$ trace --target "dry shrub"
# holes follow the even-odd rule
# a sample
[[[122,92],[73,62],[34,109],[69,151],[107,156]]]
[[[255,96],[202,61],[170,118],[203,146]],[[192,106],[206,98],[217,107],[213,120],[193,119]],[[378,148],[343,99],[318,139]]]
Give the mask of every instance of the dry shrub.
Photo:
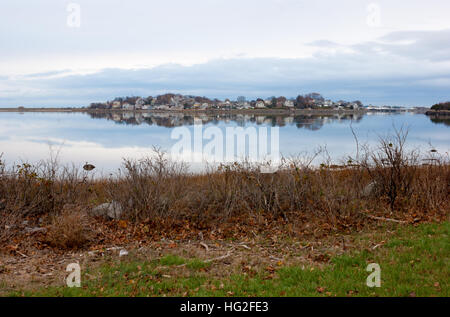
[[[392,211],[409,211],[414,210],[426,213],[430,211],[444,211],[448,206],[448,199],[450,192],[450,168],[448,155],[439,154],[436,149],[431,149],[427,154],[414,149],[407,149],[406,142],[408,131],[403,129],[395,130],[394,136],[381,138],[377,149],[365,148],[363,158],[358,162],[365,171],[374,186],[370,204],[383,206],[384,200]]]
[[[90,227],[89,219],[85,211],[84,211],[79,208],[75,208],[71,210],[67,208],[58,215],[51,217],[51,221],[46,236],[47,243],[55,247],[62,249],[79,249],[86,245],[93,237],[93,231]]]
[[[448,214],[450,191],[450,166],[448,158],[448,154],[444,155],[432,151],[423,161],[428,162],[418,168],[412,188],[413,193],[409,200],[409,205],[423,212],[427,212],[437,210],[443,211],[447,210],[447,214]]]
[[[23,217],[29,216],[44,215],[55,213],[62,209],[65,204],[83,204],[87,202],[88,198],[92,198],[92,192],[91,187],[94,180],[90,179],[85,171],[81,172],[75,167],[60,166],[55,160],[42,161],[36,164],[23,163],[7,167],[1,159],[0,154],[0,199],[3,199],[6,205],[6,209],[13,213],[17,213]]]
[[[58,171],[54,165],[34,166],[20,166],[5,173],[4,165],[0,164],[0,200],[7,199],[3,211],[18,215],[41,214],[54,216],[48,237],[51,244],[63,248],[81,247],[88,239],[87,232],[86,215],[78,211],[58,213],[64,205],[71,204],[88,208],[106,202],[114,202],[120,205],[124,212],[122,216],[135,221],[150,221],[154,223],[188,223],[198,227],[214,227],[228,221],[257,223],[263,226],[275,219],[292,224],[300,224],[306,221],[319,220],[337,228],[361,221],[367,211],[380,214],[395,211],[399,212],[448,213],[450,189],[450,166],[448,156],[440,155],[435,151],[425,157],[416,151],[407,151],[405,144],[407,132],[400,130],[390,139],[381,139],[379,147],[374,149],[364,148],[363,154],[339,166],[330,164],[329,160],[316,167],[311,166],[312,159],[304,161],[298,159],[284,160],[275,173],[262,173],[263,164],[240,162],[222,165],[199,174],[188,173],[185,165],[167,160],[165,153],[157,150],[155,156],[139,160],[125,160],[123,169],[119,174],[108,179],[90,180],[75,169]],[[428,162],[424,167],[421,163],[423,158]],[[370,183],[374,189],[366,190]]]
[[[23,220],[21,216],[14,213],[8,212],[4,209],[2,209],[1,203],[1,199],[0,201],[0,245],[1,245],[11,240],[17,233],[16,228]]]
[[[410,199],[413,192],[413,184],[416,178],[419,163],[419,153],[414,150],[408,151],[405,146],[408,133],[406,129],[395,130],[394,136],[390,138],[380,138],[379,147],[374,150],[366,148],[366,152],[363,159],[360,163],[366,169],[372,180],[376,184],[376,188],[379,195],[387,198],[391,211],[395,208],[399,198],[406,199]]]
[[[111,179],[107,187],[107,191],[109,200],[118,202],[124,209],[128,211],[128,216],[135,220],[141,220],[149,217],[153,218],[170,216],[173,204],[182,197],[183,191],[186,187],[186,182],[187,174],[185,165],[172,162],[167,159],[165,153],[155,147],[155,156],[146,158],[139,160],[124,160],[123,169],[116,179]]]

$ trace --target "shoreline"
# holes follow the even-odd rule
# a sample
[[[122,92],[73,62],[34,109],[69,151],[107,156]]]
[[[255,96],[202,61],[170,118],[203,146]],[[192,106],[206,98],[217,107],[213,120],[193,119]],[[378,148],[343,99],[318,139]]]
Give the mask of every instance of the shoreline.
[[[430,117],[446,117],[450,116],[450,110],[430,110],[425,113],[425,114]]]
[[[419,109],[415,110],[408,109],[402,110],[385,110],[359,109],[355,110],[347,109],[240,109],[222,110],[218,109],[198,110],[193,110],[189,109],[183,110],[138,110],[116,109],[99,109],[77,108],[44,108],[0,108],[0,112],[17,112],[21,113],[30,112],[55,112],[78,113],[149,113],[172,113],[177,114],[182,113],[191,115],[196,114],[208,114],[215,115],[234,114],[269,115],[285,115],[308,114],[356,114],[379,113],[407,113],[424,114],[427,112]]]

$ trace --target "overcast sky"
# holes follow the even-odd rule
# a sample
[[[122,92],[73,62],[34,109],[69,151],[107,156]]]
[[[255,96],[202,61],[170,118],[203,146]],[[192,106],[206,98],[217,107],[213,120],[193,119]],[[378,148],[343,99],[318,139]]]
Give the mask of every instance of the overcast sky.
[[[362,100],[365,104],[420,105],[429,106],[437,102],[450,100],[450,0],[398,0],[392,1],[336,0],[167,0],[163,1],[143,0],[84,0],[74,1],[52,0],[1,0],[0,5],[0,107],[33,106],[84,106],[94,101],[102,101],[125,95],[153,95],[169,92],[176,92],[222,98],[243,95],[249,98],[285,95],[291,97],[314,91],[334,100]]]

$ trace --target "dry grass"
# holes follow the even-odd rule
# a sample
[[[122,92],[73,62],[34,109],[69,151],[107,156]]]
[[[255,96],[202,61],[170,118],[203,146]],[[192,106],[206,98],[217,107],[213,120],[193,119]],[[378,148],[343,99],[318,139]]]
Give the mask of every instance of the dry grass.
[[[59,214],[52,217],[46,236],[47,243],[52,246],[62,249],[79,249],[86,245],[93,237],[93,232],[89,224],[89,219],[85,211],[76,208],[74,209],[66,209]]]
[[[433,151],[423,154],[405,149],[406,133],[400,130],[392,139],[381,139],[379,147],[372,149],[364,148],[362,153],[340,166],[333,166],[328,161],[315,168],[297,159],[285,160],[276,173],[261,173],[261,165],[244,162],[228,164],[201,174],[189,174],[185,165],[172,162],[161,151],[157,156],[136,161],[125,160],[122,171],[117,175],[108,179],[92,179],[84,172],[80,172],[75,168],[62,168],[52,160],[37,165],[23,164],[7,169],[4,163],[0,163],[0,199],[1,227],[5,228],[5,216],[18,220],[31,216],[37,217],[48,216],[53,218],[48,235],[52,245],[65,248],[77,247],[86,243],[86,215],[79,210],[87,210],[101,203],[115,201],[125,210],[124,218],[133,221],[173,226],[189,223],[193,228],[213,229],[226,222],[245,223],[264,229],[270,222],[277,221],[302,228],[309,220],[318,220],[335,230],[364,224],[367,213],[401,219],[406,214],[432,215],[436,214],[448,216],[450,187],[450,168],[448,156]],[[364,189],[371,182],[373,187],[368,194]],[[421,164],[424,158],[428,164]],[[66,206],[78,206],[71,209]]]

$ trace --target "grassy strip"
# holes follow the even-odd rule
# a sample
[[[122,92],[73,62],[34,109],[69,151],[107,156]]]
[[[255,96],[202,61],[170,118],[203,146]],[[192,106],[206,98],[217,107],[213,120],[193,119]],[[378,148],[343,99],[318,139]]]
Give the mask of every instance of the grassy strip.
[[[375,250],[365,250],[332,258],[329,264],[322,267],[304,267],[296,266],[282,267],[273,272],[262,270],[253,274],[233,274],[225,278],[219,278],[208,275],[209,267],[216,264],[206,263],[198,259],[186,259],[176,256],[168,255],[158,260],[141,262],[130,260],[106,263],[94,271],[85,271],[82,278],[83,284],[81,288],[55,287],[30,291],[14,292],[10,296],[450,296],[448,282],[450,245],[448,236],[450,228],[450,222],[439,224],[425,224],[415,227],[400,227],[393,238]],[[381,267],[381,288],[370,288],[366,286],[366,278],[370,273],[365,271],[368,263],[378,263]],[[180,275],[180,265],[184,268]]]

